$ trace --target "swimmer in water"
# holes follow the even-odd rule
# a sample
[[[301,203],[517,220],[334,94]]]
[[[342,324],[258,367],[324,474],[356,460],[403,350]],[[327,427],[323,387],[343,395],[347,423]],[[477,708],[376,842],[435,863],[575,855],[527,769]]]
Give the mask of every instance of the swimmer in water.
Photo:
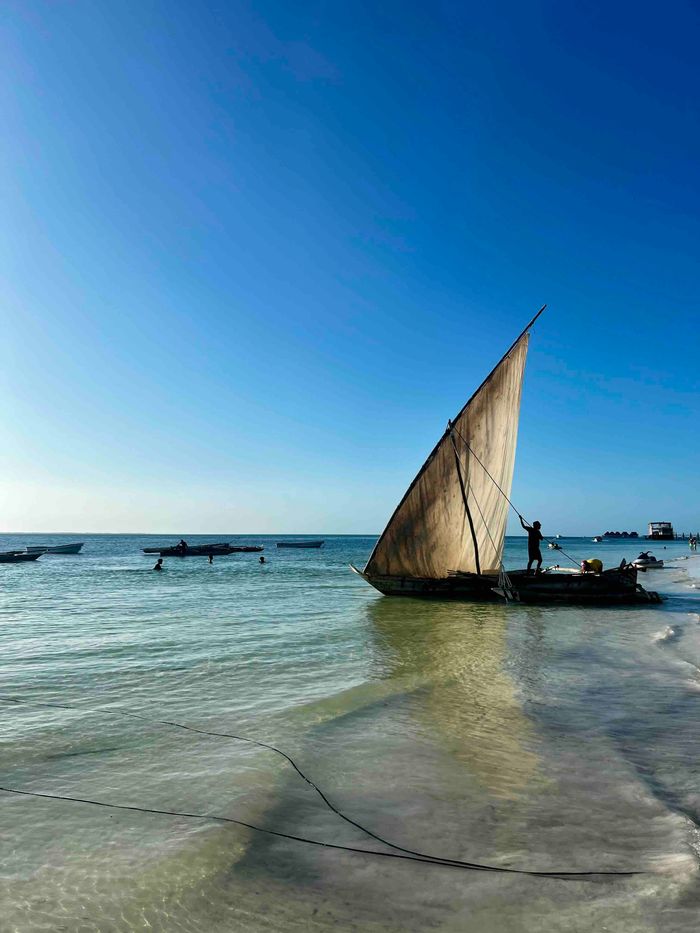
[[[159,557],[156,564],[153,568],[154,571],[162,571],[163,569],[163,559]]]

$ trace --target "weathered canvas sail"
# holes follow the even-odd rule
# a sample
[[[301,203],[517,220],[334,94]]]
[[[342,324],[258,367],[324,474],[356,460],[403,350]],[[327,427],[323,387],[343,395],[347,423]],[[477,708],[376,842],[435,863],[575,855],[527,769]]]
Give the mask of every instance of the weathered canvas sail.
[[[513,474],[522,384],[529,337],[525,331],[455,418],[417,475],[377,543],[364,571],[368,577],[380,575],[442,579],[451,571],[482,573],[497,572],[502,557],[508,503],[495,484],[509,497]]]

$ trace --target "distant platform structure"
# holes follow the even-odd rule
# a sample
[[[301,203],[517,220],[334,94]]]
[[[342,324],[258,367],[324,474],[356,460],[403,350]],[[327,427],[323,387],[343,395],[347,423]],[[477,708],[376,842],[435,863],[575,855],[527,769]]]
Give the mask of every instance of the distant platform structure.
[[[671,522],[650,522],[648,525],[648,531],[647,538],[655,540],[674,540],[676,536]]]

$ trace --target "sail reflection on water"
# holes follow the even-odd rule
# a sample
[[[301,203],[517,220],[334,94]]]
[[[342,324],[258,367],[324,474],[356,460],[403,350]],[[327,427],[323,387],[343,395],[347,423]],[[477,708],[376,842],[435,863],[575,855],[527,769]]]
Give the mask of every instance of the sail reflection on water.
[[[412,698],[412,707],[418,720],[416,726],[441,745],[442,750],[463,766],[490,796],[511,799],[522,795],[530,784],[541,779],[538,773],[538,757],[533,750],[537,737],[532,724],[522,709],[516,685],[505,669],[508,607],[495,603],[476,604],[402,599],[378,599],[368,605],[367,613],[374,640],[374,662],[381,667],[383,677],[398,681]]]

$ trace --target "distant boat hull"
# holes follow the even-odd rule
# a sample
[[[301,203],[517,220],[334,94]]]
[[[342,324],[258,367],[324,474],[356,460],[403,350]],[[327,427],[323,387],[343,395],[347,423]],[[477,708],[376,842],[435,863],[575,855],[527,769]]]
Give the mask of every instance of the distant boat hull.
[[[623,569],[616,568],[597,574],[589,573],[545,572],[533,575],[524,570],[507,572],[509,584],[496,587],[496,592],[510,602],[547,604],[548,603],[582,605],[590,604],[611,605],[662,602],[658,593],[645,591],[637,582],[636,569],[628,565]]]
[[[29,553],[25,552],[7,552],[3,553],[0,553],[0,563],[5,563],[28,562],[37,560],[42,554],[42,552]]]
[[[184,557],[193,556],[223,556],[235,553],[245,553],[260,552],[265,549],[261,546],[232,546],[226,543],[214,543],[208,544],[190,546],[186,549],[182,549],[176,546],[171,546],[144,548],[141,550],[146,554],[158,554],[163,557],[168,556]]]
[[[297,548],[295,549],[307,548],[316,549],[322,547],[326,540],[317,540],[315,541],[277,542],[277,548]]]
[[[439,579],[377,575],[368,575],[351,564],[351,569],[382,594],[388,596],[398,596],[427,599],[449,599],[465,601],[493,602],[498,598],[494,591],[498,579],[498,575],[455,574]]]
[[[74,555],[79,553],[84,545],[84,542],[61,545],[49,546],[28,546],[26,549],[27,553],[36,553],[41,554],[45,553],[56,554],[69,554]]]

